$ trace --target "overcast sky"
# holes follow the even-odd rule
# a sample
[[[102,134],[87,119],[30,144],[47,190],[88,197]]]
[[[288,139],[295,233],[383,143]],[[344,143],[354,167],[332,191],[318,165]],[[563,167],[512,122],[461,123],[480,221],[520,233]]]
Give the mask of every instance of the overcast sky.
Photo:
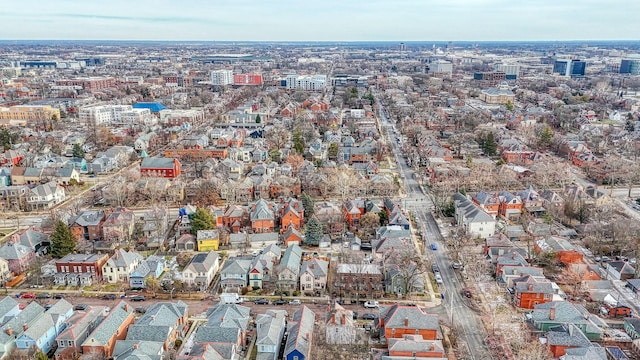
[[[403,41],[440,40],[444,41],[523,40],[637,40],[640,33],[640,1],[632,0],[322,0],[315,1],[301,0],[26,0],[14,1],[4,0],[5,4],[0,12],[0,39],[137,40],[280,41]]]

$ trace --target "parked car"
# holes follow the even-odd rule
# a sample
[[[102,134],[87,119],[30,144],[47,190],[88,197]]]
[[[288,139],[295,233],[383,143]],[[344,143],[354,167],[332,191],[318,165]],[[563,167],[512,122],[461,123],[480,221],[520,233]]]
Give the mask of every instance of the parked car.
[[[440,274],[438,273],[436,273],[435,276],[435,280],[437,284],[443,284],[443,280]]]
[[[53,305],[54,304],[47,304],[44,306],[44,310],[46,311],[50,309]]]
[[[301,305],[301,300],[297,299],[292,299],[294,300],[289,301],[289,305]]]
[[[136,313],[142,314],[146,313],[146,308],[144,307],[138,307],[134,309]]]
[[[138,302],[143,301],[147,300],[146,299],[144,295],[135,295],[130,297],[130,301]]]
[[[461,266],[461,264],[456,262],[453,262],[451,266],[453,270],[454,269],[459,269]]]
[[[51,298],[51,294],[47,293],[40,293],[36,295],[36,299],[47,299]]]
[[[378,301],[367,301],[364,303],[364,307],[367,308],[378,308],[379,306],[379,305]]]
[[[104,300],[114,300],[118,297],[114,294],[106,294],[101,298]]]
[[[281,299],[274,301],[273,304],[276,305],[283,305],[287,304],[287,301],[283,299]]]
[[[63,299],[64,297],[64,295],[62,294],[54,294],[53,297],[55,299]]]
[[[370,313],[366,313],[362,315],[362,319],[367,320],[375,320],[376,318],[376,316],[374,314]]]
[[[262,298],[254,300],[254,304],[267,305],[269,304],[269,300],[265,298]]]
[[[465,289],[467,288],[463,289],[463,293],[465,297],[470,298],[472,298],[472,293],[470,289]]]
[[[440,267],[436,264],[432,264],[432,271],[435,273],[440,271],[439,268]]]
[[[431,244],[431,249],[434,251],[438,250],[437,249],[437,245],[434,243]]]
[[[36,298],[36,294],[32,292],[24,292],[26,293],[22,293],[20,297],[26,299],[32,299]]]
[[[84,304],[77,304],[79,305],[75,305],[73,309],[77,311],[85,311],[89,308],[88,305]]]
[[[358,318],[358,314],[359,316],[358,312],[353,311],[352,314],[353,312],[353,320],[357,320]]]

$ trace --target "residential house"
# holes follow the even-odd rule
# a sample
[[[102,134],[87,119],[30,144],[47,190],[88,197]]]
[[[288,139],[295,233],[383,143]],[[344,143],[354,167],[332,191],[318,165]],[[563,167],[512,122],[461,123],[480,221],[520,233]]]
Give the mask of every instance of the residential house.
[[[548,236],[535,242],[535,251],[538,253],[548,253],[552,252],[556,254],[556,259],[566,265],[581,263],[583,262],[583,254],[565,238],[556,236]]]
[[[176,251],[180,252],[187,251],[196,251],[196,236],[188,233],[183,233],[185,234],[180,235],[180,237],[175,240],[175,247]]]
[[[413,359],[428,360],[446,360],[448,358],[441,340],[426,340],[420,335],[414,335],[406,334],[401,338],[393,338],[388,340],[388,351],[379,358],[381,360],[409,360]]]
[[[455,215],[456,223],[463,227],[466,233],[472,236],[480,238],[486,238],[494,234],[496,225],[495,219],[474,204],[461,193],[454,194]]]
[[[350,228],[359,227],[361,217],[364,215],[365,207],[365,202],[361,199],[354,199],[345,201],[342,208],[343,215],[347,223]]]
[[[17,346],[16,341],[19,338],[44,314],[45,310],[41,305],[34,301],[30,303],[21,310],[15,308],[11,302],[3,301],[2,305],[7,306],[2,310],[6,310],[6,314],[0,314],[3,315],[3,321],[2,330],[0,333],[0,358],[7,358],[7,355]]]
[[[344,297],[362,299],[374,299],[382,297],[384,289],[384,276],[379,269],[378,265],[365,263],[355,264],[350,264],[340,263],[337,268],[336,277],[333,289],[341,298]]]
[[[35,253],[32,249],[14,241],[15,240],[9,240],[0,247],[0,257],[7,261],[9,270],[16,275],[25,272],[31,265],[35,259]]]
[[[223,224],[233,233],[238,233],[243,226],[246,222],[247,218],[247,211],[242,207],[238,205],[228,205],[228,206],[224,213],[223,218]]]
[[[523,207],[523,203],[520,197],[509,192],[505,191],[499,191],[498,197],[500,201],[499,212],[500,216],[510,221],[516,221],[520,216],[522,212]]]
[[[73,312],[73,305],[61,298],[44,313],[32,323],[23,328],[24,332],[16,340],[16,347],[26,352],[35,347],[43,351],[45,354],[50,352],[55,347],[56,343],[55,339],[62,331],[66,326],[66,320],[72,316]]]
[[[115,251],[114,255],[110,257],[102,267],[103,280],[110,283],[125,282],[129,282],[129,276],[140,264],[143,260],[143,256],[138,253],[133,251],[127,251],[120,248]]]
[[[318,219],[320,223],[324,224],[326,233],[332,235],[336,235],[341,234],[344,230],[344,217],[339,207],[333,203],[324,201],[325,202],[316,202],[314,206],[314,216]]]
[[[634,278],[636,273],[635,269],[627,262],[623,261],[611,261],[606,264],[605,270],[609,275],[611,279],[616,280],[621,280],[623,281]]]
[[[1,257],[0,258],[0,283],[4,284],[5,282],[11,278],[11,272],[9,269],[9,262],[5,259]]]
[[[501,271],[496,274],[496,279],[499,285],[507,286],[505,287],[509,288],[513,288],[514,284],[513,280],[519,279],[527,275],[528,275],[539,281],[544,281],[545,277],[543,273],[543,269],[538,267],[530,266],[510,265],[506,265],[501,267]]]
[[[627,360],[627,356],[617,347],[613,347],[607,346],[606,348],[597,343],[592,343],[587,347],[567,348],[564,350],[565,354],[558,359],[563,360],[608,360],[612,358],[616,359]],[[616,357],[608,357],[608,353],[613,355],[612,351],[615,351]],[[622,355],[623,357],[619,356]]]
[[[399,264],[391,260],[384,259],[385,265],[384,281],[385,293],[390,294],[404,295],[410,293],[423,293],[425,286],[422,274],[415,263],[407,264]]]
[[[209,251],[213,250],[217,251],[219,246],[220,240],[220,235],[217,229],[211,230],[197,230],[197,237],[196,241],[197,247],[197,251],[203,252],[204,251]]]
[[[54,182],[50,182],[36,186],[30,189],[26,195],[26,203],[29,210],[49,209],[56,205],[61,203],[65,200],[66,196],[64,188]]]
[[[480,191],[472,197],[472,201],[477,205],[485,212],[494,218],[497,217],[500,211],[500,199],[496,193],[489,193],[484,191]]]
[[[330,310],[325,321],[325,337],[327,344],[356,344],[357,334],[357,326],[356,322],[353,318],[353,311],[345,309],[336,302],[332,302]]]
[[[108,358],[112,355],[116,341],[125,339],[130,325],[134,322],[135,317],[133,307],[122,301],[112,308],[109,313],[91,333],[81,345],[83,354],[94,354]]]
[[[56,357],[62,352],[69,348],[75,348],[78,353],[81,349],[81,345],[100,322],[102,314],[104,313],[104,307],[92,307],[85,311],[80,310],[74,312],[74,314],[66,320],[66,327],[55,339],[57,344]]]
[[[291,227],[295,228],[296,230],[300,230],[302,226],[304,215],[304,209],[301,202],[294,199],[288,198],[284,203],[281,212],[280,220],[281,224],[281,232],[284,233]]]
[[[584,333],[587,338],[591,340],[599,340],[604,337],[604,333],[603,329],[609,326],[604,321],[597,316],[590,313],[581,305],[565,301],[554,301],[535,306],[530,314],[530,320],[534,327],[540,331],[545,332],[556,326],[564,324],[570,324],[577,327],[578,330]]]
[[[211,251],[207,253],[199,253],[194,256],[186,267],[182,271],[183,280],[186,285],[192,286],[196,286],[201,290],[207,289],[211,284],[215,275],[219,269],[219,257],[218,253],[214,251]]]
[[[240,289],[248,285],[248,272],[250,271],[253,260],[251,258],[241,257],[237,257],[235,258],[230,258],[226,260],[224,265],[220,272],[220,286],[224,292],[240,291]]]
[[[108,258],[108,254],[83,254],[71,253],[60,259],[55,261],[57,273],[61,275],[77,275],[75,276],[85,275],[80,279],[89,283],[78,284],[84,286],[91,285],[91,281],[101,281],[103,278],[103,266],[106,262]]]
[[[112,354],[114,360],[159,360],[160,360],[167,355],[162,342],[126,340],[117,340]]]
[[[262,254],[258,255],[260,256],[255,257],[248,272],[248,285],[254,289],[262,289],[265,281],[270,281],[273,268],[274,264],[273,259],[269,256]]]
[[[129,241],[133,234],[135,227],[135,214],[130,210],[119,206],[107,215],[102,225],[102,230],[103,238],[107,241],[116,242],[116,243]]]
[[[566,349],[577,348],[587,348],[591,346],[591,343],[587,337],[573,324],[563,324],[551,328],[545,335],[547,347],[552,354],[554,358],[558,358],[566,354]]]
[[[496,275],[502,274],[502,268],[506,266],[529,266],[528,262],[518,250],[514,249],[510,253],[504,254],[497,257],[495,261],[495,271]]]
[[[252,205],[249,212],[250,214],[251,227],[253,232],[258,233],[273,232],[275,224],[275,215],[273,209],[273,205],[267,202],[263,199],[259,199],[256,203]]]
[[[16,185],[14,186],[4,186],[0,187],[0,210],[4,210],[19,211],[27,209],[26,200],[26,196],[30,189],[25,185]]]
[[[312,259],[303,261],[300,272],[300,292],[304,294],[310,294],[316,296],[326,291],[327,281],[328,279],[329,263],[326,261],[314,258]]]
[[[432,340],[441,339],[440,328],[437,315],[426,313],[422,307],[415,305],[396,304],[386,307],[381,307],[379,322],[376,324],[377,328],[382,330],[381,334],[387,339],[397,338],[401,339],[405,335],[420,335],[427,340]]]
[[[137,320],[134,324],[130,325],[126,336],[126,340],[131,341],[147,341],[163,343],[164,350],[169,350],[173,348],[176,339],[181,338],[185,335],[188,328],[188,305],[181,301],[175,303],[169,302],[159,302],[152,305],[147,309],[144,315]]]
[[[48,235],[42,232],[30,228],[20,233],[16,233],[11,236],[11,238],[15,243],[19,243],[31,249],[37,253],[50,245],[50,241]]]
[[[279,355],[282,342],[286,327],[285,315],[283,311],[268,310],[266,314],[259,314],[256,319],[256,343],[257,351],[256,360],[277,360]]]
[[[310,359],[310,353],[312,345],[315,317],[315,315],[307,306],[303,306],[295,312],[288,326],[288,336],[285,345],[283,359],[286,360],[305,360]]]
[[[635,340],[640,338],[640,319],[633,317],[629,317],[624,319],[623,327],[625,331],[631,338]]]
[[[144,177],[158,177],[172,179],[176,178],[181,175],[182,166],[179,160],[174,158],[168,158],[146,157],[143,160],[140,166],[140,174]]]
[[[152,277],[156,279],[160,278],[166,267],[166,260],[162,256],[151,255],[143,261],[140,264],[129,276],[130,287],[135,289],[136,288],[146,288],[146,280],[148,277]]]
[[[514,287],[514,305],[519,308],[532,309],[537,305],[547,303],[553,301],[554,290],[551,281],[538,281],[532,276],[526,275],[518,279],[513,279]]]
[[[164,208],[157,207],[146,211],[142,217],[142,233],[143,237],[149,238],[158,237],[164,237],[167,230],[168,218],[168,211]]]
[[[277,268],[277,277],[276,284],[279,290],[292,292],[298,289],[298,282],[300,273],[300,269],[302,253],[300,246],[293,244],[287,248]]]
[[[77,240],[90,240],[94,241],[103,238],[102,227],[105,220],[105,213],[101,210],[85,210],[72,219],[70,228]]]

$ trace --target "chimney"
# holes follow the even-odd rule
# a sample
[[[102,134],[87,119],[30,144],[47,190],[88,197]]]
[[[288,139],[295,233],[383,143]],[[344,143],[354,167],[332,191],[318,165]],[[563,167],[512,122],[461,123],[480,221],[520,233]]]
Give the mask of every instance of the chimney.
[[[24,332],[25,331],[28,329],[28,324],[23,324],[22,328]]]
[[[123,308],[125,312],[128,312],[129,310],[128,305],[129,304],[125,303]]]
[[[346,323],[346,314],[343,313],[342,316],[342,325],[345,325]]]
[[[512,252],[512,258],[514,261],[516,257],[516,253],[514,252]]]
[[[432,343],[430,345],[430,351],[434,351],[435,349],[435,345],[436,344]]]
[[[139,345],[140,344],[137,343],[133,344],[133,348],[136,349],[140,348],[139,347]]]
[[[5,331],[7,335],[11,336],[13,333],[13,331],[11,327],[8,327]]]
[[[549,314],[549,320],[555,320],[555,303],[551,308]]]
[[[335,321],[335,314],[332,314],[331,319],[331,323],[333,324],[337,323]]]
[[[533,291],[533,284],[529,284],[528,286],[528,290],[531,291]]]
[[[570,324],[568,326],[568,331],[570,336],[573,336],[574,328],[573,330],[574,326]]]
[[[404,322],[404,326],[407,327],[409,326],[409,318],[407,317],[405,317]]]

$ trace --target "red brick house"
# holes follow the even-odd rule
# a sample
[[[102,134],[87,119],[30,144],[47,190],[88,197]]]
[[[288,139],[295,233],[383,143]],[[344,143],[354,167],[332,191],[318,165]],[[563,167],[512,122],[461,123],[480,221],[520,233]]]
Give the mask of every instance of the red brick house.
[[[553,299],[554,290],[550,281],[539,281],[529,275],[527,275],[521,278],[513,280],[514,286],[514,305],[517,307],[527,309],[533,309],[535,305],[542,304],[552,301]]]
[[[355,199],[353,200],[347,200],[343,205],[342,211],[348,225],[351,227],[359,226],[361,217],[365,212],[365,202],[360,199]]]
[[[173,158],[164,158],[148,157],[144,158],[140,166],[140,170],[141,176],[146,177],[156,177],[167,178],[171,179],[176,178],[181,174],[181,163],[177,159]]]
[[[424,340],[435,340],[443,338],[439,331],[438,315],[426,313],[422,307],[415,305],[396,304],[388,307],[381,307],[379,321],[377,325],[378,329],[383,329],[384,336],[387,340],[395,338],[401,339],[406,335],[421,335]]]
[[[283,241],[286,247],[287,247],[292,244],[296,244],[301,245],[304,237],[295,227],[289,227],[287,231],[284,232],[283,237]]]
[[[99,281],[103,280],[102,271],[103,266],[109,258],[109,254],[76,254],[72,253],[67,255],[61,259],[55,261],[57,273],[91,274],[94,281]]]
[[[245,224],[247,216],[246,210],[240,206],[236,205],[229,205],[224,213],[223,218],[223,222],[224,226],[228,227],[232,233],[238,233]]]
[[[294,199],[290,198],[284,202],[282,207],[281,214],[281,232],[283,233],[287,231],[289,227],[293,227],[297,230],[300,230],[303,222],[304,210],[302,203]]]
[[[104,211],[100,210],[86,210],[75,217],[70,228],[76,239],[81,240],[94,240],[103,238],[103,226],[106,219]]]
[[[93,354],[107,358],[111,358],[117,340],[125,340],[129,326],[135,321],[134,308],[125,302],[120,302],[118,305],[112,308],[106,318],[96,327],[82,344],[83,354]]]
[[[250,211],[250,215],[251,227],[254,233],[260,233],[273,232],[275,224],[275,215],[273,209],[273,205],[269,203],[263,199],[261,199],[251,206]]]

